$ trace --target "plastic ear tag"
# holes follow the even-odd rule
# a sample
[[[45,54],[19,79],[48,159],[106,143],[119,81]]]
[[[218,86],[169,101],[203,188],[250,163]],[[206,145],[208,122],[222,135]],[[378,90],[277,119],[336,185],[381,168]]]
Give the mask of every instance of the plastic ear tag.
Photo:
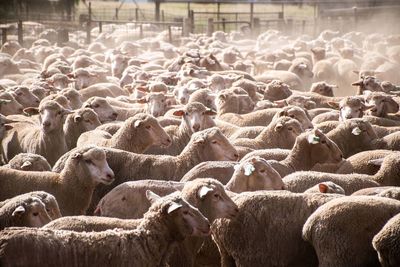
[[[362,131],[361,130],[359,127],[355,127],[352,131],[352,134],[357,136],[361,134]]]
[[[246,163],[244,166],[244,173],[246,176],[250,176],[255,170],[254,164],[253,166],[251,163]]]
[[[314,134],[309,134],[311,135],[308,135],[307,139],[310,144],[318,144],[320,140],[320,138]]]

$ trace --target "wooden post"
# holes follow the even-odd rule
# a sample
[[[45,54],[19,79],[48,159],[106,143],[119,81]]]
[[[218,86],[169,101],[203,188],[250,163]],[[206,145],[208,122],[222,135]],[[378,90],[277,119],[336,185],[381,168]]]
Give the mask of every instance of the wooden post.
[[[288,32],[290,36],[291,35],[293,34],[293,19],[288,19],[287,22],[287,26],[286,24],[287,28],[287,34]]]
[[[139,27],[140,31],[140,39],[144,38],[143,37],[143,26],[141,23]]]
[[[91,25],[92,15],[91,2],[89,2],[89,11],[87,24],[86,31],[86,43],[89,44],[91,43]]]
[[[235,26],[236,24],[235,28],[237,32],[238,30],[238,13],[235,13]]]
[[[190,28],[190,18],[184,18],[183,27],[183,36],[185,37],[189,36]]]
[[[137,8],[135,8],[135,21],[138,21],[139,19],[139,9]]]
[[[7,42],[7,28],[2,28],[2,45]]]
[[[214,31],[214,22],[213,18],[208,18],[207,27],[207,36],[210,37],[211,37]]]
[[[115,19],[118,20],[118,15],[119,11],[117,7],[115,10]]]
[[[102,21],[100,21],[99,24],[99,33],[102,33]]]
[[[250,18],[251,28],[253,28],[253,24],[252,26],[254,15],[254,4],[252,1],[250,4]]]
[[[190,16],[190,11],[191,13],[190,5],[190,1],[188,1],[187,4],[187,12],[189,18]]]
[[[259,35],[260,31],[260,18],[253,18],[253,20],[251,24],[252,26],[252,30],[253,36],[257,37]]]
[[[164,10],[162,10],[161,13],[161,21],[164,22],[165,22],[165,17]]]
[[[23,46],[23,25],[22,20],[19,20],[18,23],[18,41],[21,46]]]
[[[190,12],[190,17],[189,15],[191,25],[190,32],[193,33],[194,33],[195,27],[194,12],[192,9]]]
[[[161,4],[159,0],[155,0],[155,19],[156,21],[160,21],[160,6]]]
[[[285,13],[284,3],[282,3],[281,8],[282,16],[284,19],[284,11]]]
[[[172,43],[172,31],[171,27],[173,26],[169,25],[168,28],[168,34],[169,42]]]
[[[222,28],[223,32],[226,32],[226,19],[224,18],[222,18]]]
[[[220,19],[220,2],[217,2],[217,20],[219,23]],[[219,28],[219,24],[216,25],[218,25],[217,29],[219,30],[220,26]]]

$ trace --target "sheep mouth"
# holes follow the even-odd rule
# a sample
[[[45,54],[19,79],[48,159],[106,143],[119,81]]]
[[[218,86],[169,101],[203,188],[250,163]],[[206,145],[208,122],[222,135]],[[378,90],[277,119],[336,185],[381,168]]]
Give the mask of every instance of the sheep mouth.
[[[162,148],[166,148],[170,146],[171,144],[171,142],[162,142],[159,144]]]
[[[115,179],[114,178],[108,179],[110,178],[100,178],[101,182],[104,184],[108,185],[112,183],[112,181],[113,183]]]
[[[211,233],[211,229],[209,228],[207,229],[195,228],[192,233],[192,235],[201,236],[209,236]]]

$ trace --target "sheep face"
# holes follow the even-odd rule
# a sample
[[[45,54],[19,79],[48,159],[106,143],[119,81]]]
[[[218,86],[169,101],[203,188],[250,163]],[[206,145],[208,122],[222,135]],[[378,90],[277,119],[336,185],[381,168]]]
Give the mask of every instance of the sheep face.
[[[351,119],[344,122],[344,126],[347,130],[351,132],[351,136],[356,136],[357,139],[363,139],[363,143],[367,146],[370,146],[372,141],[378,138],[378,137],[371,125],[368,121],[364,121],[363,119]]]
[[[220,91],[226,88],[225,85],[225,81],[222,75],[214,74],[208,78],[209,88],[214,91]]]
[[[149,140],[142,140],[144,142],[158,146],[164,147],[168,147],[172,142],[170,137],[160,125],[157,119],[150,115],[146,114],[139,114],[134,116],[131,120],[131,127],[133,127],[141,132],[147,132],[142,134],[142,138],[148,135]]]
[[[207,159],[213,161],[237,161],[239,157],[238,153],[231,143],[228,140],[221,132],[218,128],[214,127],[213,128],[207,129],[192,135],[192,139],[194,143],[198,145],[200,149],[199,153],[201,154],[201,158]]]
[[[320,130],[316,129],[309,132],[306,132],[304,137],[306,137],[308,143],[310,148],[311,161],[315,163],[315,164],[320,163],[338,163],[342,161],[343,157],[342,152],[336,144],[322,133]]]
[[[374,107],[370,109],[367,113],[374,116],[383,117],[389,113],[397,113],[399,109],[399,106],[396,101],[394,101],[392,97],[389,95],[384,94],[379,92],[373,92],[368,96],[366,100],[369,105],[373,105]]]
[[[33,86],[32,88],[31,86],[31,90],[34,95],[40,100],[41,100],[47,96],[47,90],[45,88],[37,86]]]
[[[302,79],[307,78],[313,78],[314,74],[311,70],[309,65],[306,63],[302,62],[298,64],[292,66],[289,70],[297,75]]]
[[[118,115],[114,108],[110,105],[106,99],[98,97],[93,97],[89,99],[83,104],[83,107],[93,109],[96,114],[97,114],[99,119],[101,123],[112,122],[110,121],[115,121]]]
[[[160,208],[162,209],[162,213],[167,222],[167,226],[170,232],[175,234],[173,238],[177,240],[183,240],[187,236],[206,236],[210,234],[210,225],[208,219],[204,217],[202,213],[196,208],[191,205],[175,193],[162,198],[147,189],[146,196],[152,204],[148,212],[151,212]]]
[[[88,131],[96,129],[97,127],[101,125],[101,123],[97,115],[92,109],[84,108],[75,112],[74,117],[74,122],[80,124],[83,130],[84,131]]]
[[[121,76],[124,70],[127,66],[128,64],[129,58],[123,55],[117,54],[112,59],[111,64],[111,68],[112,76],[115,77],[121,78]]]
[[[310,90],[311,92],[318,93],[318,94],[330,97],[332,97],[334,96],[333,92],[333,88],[337,88],[337,86],[335,85],[331,85],[324,82],[316,82],[318,83],[313,83]]]
[[[143,98],[138,100],[138,103],[146,103],[147,109],[147,113],[148,113],[155,117],[161,116],[165,114],[168,105],[167,104],[167,98],[165,94],[166,93],[149,93]]]
[[[60,90],[68,87],[70,83],[76,82],[75,81],[75,79],[70,78],[67,76],[63,74],[54,74],[49,80],[49,81],[55,88],[60,89]]]
[[[40,101],[29,89],[29,88],[23,86],[19,86],[17,87],[10,90],[12,90],[12,94],[17,101],[24,107],[35,107],[39,106]]]
[[[317,185],[320,193],[321,193],[340,194],[345,195],[345,193],[344,189],[340,186],[330,181],[326,181],[328,182],[324,182]]]
[[[174,91],[175,98],[177,99],[178,103],[182,104],[183,105],[187,104],[191,93],[187,87],[179,87],[181,88],[176,88]]]
[[[78,152],[72,155],[72,159],[78,160],[83,167],[88,173],[94,183],[102,183],[107,185],[112,183],[114,180],[114,173],[107,163],[106,155],[103,149],[97,148],[92,148],[82,153]]]
[[[372,76],[362,76],[360,80],[351,84],[354,86],[359,86],[359,90],[358,93],[361,94],[365,91],[369,90],[370,91],[382,91],[382,86],[381,88],[380,82],[376,77]]]
[[[66,89],[61,92],[61,94],[65,96],[68,100],[72,109],[79,109],[82,105],[82,99],[80,94],[77,90],[73,89]]]
[[[304,131],[301,125],[296,119],[292,119],[288,117],[281,117],[270,123],[273,128],[274,126],[274,131],[279,133],[279,135],[285,142],[286,146],[283,146],[283,148],[291,149],[293,146],[297,137],[298,136],[302,133],[304,132]]]
[[[51,94],[43,99],[43,101],[52,100],[53,100],[58,103],[64,108],[70,110],[72,109],[68,100],[65,96],[57,94]]]
[[[208,219],[212,223],[215,219],[222,218],[234,218],[238,211],[237,205],[233,201],[227,194],[222,184],[216,181],[212,181],[211,179],[205,179],[210,181],[209,182],[201,185],[196,188],[198,201],[197,201],[197,206],[200,210]],[[184,194],[185,189],[183,189],[182,194]]]
[[[275,118],[283,117],[284,116],[292,118],[298,121],[301,125],[303,129],[312,129],[313,125],[308,114],[305,110],[299,107],[295,106],[286,106],[288,107],[284,107],[282,111],[278,112],[275,116]]]
[[[280,190],[284,189],[284,184],[280,175],[266,160],[260,157],[252,157],[242,162],[236,168],[234,176],[233,174],[234,179],[233,179],[227,184],[227,188],[231,191],[238,193],[245,191],[268,190]]]
[[[317,106],[315,102],[310,98],[312,97],[297,95],[291,95],[286,99],[278,101],[275,101],[275,103],[281,106],[287,105],[291,105],[303,108],[303,109],[307,109],[307,110],[316,108]]]
[[[220,92],[219,92],[216,98],[215,97],[215,102],[218,112],[227,109],[232,112],[237,113],[239,112],[239,98],[237,97],[231,92],[224,90]]]
[[[0,94],[0,113],[5,116],[15,114],[19,114],[23,113],[23,107],[10,93],[4,92]]]
[[[12,126],[7,124],[10,123],[15,122],[11,120],[6,118],[6,117],[0,114],[0,141],[3,138],[6,131],[6,130],[11,129],[12,129]]]
[[[73,75],[69,75],[71,79],[72,78],[75,78],[75,88],[78,90],[85,88],[93,84],[106,80],[105,77],[106,74],[101,72],[90,72],[85,69],[76,69]]]
[[[12,215],[16,224],[15,226],[40,227],[50,222],[51,220],[46,210],[45,206],[41,200],[37,198],[31,198],[31,201],[18,206],[13,212]]]
[[[370,108],[372,108],[372,106],[368,106],[364,104],[364,103],[360,98],[356,97],[346,97],[339,102],[340,103],[331,102],[327,103],[332,107],[337,108],[339,108],[339,121],[344,121],[348,119],[355,118],[360,118],[364,115],[364,111]]]
[[[182,117],[182,122],[187,129],[192,133],[196,132],[201,131],[207,128],[207,122],[210,116],[216,115],[216,112],[212,110],[207,108],[202,104],[197,102],[194,102],[189,104],[183,109],[175,111],[173,115]]]
[[[291,95],[292,93],[288,85],[278,80],[274,80],[269,83],[268,84],[264,92],[264,99],[267,100],[273,101],[285,99]]]

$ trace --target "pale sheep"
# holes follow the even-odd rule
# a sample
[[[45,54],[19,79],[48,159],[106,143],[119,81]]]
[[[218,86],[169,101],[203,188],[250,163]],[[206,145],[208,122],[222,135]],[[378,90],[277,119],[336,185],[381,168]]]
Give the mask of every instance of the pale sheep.
[[[36,154],[28,153],[19,153],[8,162],[8,164],[3,166],[9,168],[17,170],[30,171],[51,171],[51,167],[50,165],[44,157]]]

